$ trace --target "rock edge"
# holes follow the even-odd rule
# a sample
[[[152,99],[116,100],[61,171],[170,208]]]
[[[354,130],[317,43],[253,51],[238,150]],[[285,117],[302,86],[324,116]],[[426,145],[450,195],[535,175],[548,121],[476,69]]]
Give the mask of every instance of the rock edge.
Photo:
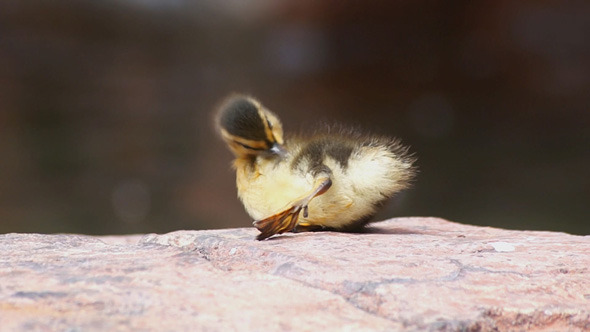
[[[514,231],[457,224],[440,218],[395,218],[375,224],[364,234],[353,234],[328,232],[289,234],[259,242],[254,240],[256,230],[251,228],[199,231],[179,231],[161,235],[95,237],[76,235],[8,234],[0,236],[0,247],[4,254],[0,262],[0,330],[290,330],[489,330],[590,330],[590,237],[550,232]]]

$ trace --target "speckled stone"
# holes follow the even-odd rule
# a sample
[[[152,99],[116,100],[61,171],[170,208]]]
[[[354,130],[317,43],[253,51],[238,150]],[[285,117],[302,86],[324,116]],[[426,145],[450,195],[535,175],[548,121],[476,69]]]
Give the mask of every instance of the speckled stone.
[[[7,234],[0,237],[0,330],[77,331],[252,331],[463,330],[476,331],[563,330],[574,331],[590,330],[590,236],[575,236],[562,233],[515,231],[464,225],[435,218],[398,218],[375,224],[364,234],[326,233],[285,234],[266,241],[255,241],[255,228],[200,231],[180,231],[162,235],[96,237],[76,235]]]

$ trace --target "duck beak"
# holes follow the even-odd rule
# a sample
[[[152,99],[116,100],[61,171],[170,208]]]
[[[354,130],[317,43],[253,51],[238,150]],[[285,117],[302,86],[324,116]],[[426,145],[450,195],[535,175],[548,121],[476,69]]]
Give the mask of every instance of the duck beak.
[[[270,152],[277,155],[282,156],[286,155],[287,152],[283,146],[275,142],[271,148],[270,147]]]

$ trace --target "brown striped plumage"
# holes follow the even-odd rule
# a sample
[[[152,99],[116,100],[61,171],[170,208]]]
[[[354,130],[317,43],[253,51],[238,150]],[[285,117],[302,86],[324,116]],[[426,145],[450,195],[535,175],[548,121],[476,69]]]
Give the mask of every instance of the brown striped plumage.
[[[408,187],[415,173],[413,165],[414,159],[397,140],[378,136],[369,136],[343,131],[316,134],[309,138],[295,137],[284,140],[282,126],[277,116],[251,97],[242,95],[232,95],[223,102],[217,114],[217,124],[222,137],[236,157],[234,164],[237,174],[238,195],[250,216],[255,219],[254,224],[261,232],[257,238],[260,240],[289,231],[337,230],[342,231],[357,230],[365,226],[381,204],[399,191]]]

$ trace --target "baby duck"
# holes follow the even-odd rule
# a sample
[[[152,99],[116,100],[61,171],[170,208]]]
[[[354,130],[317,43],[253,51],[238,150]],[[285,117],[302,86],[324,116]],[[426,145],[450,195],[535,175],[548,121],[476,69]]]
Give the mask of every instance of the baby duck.
[[[277,116],[252,97],[238,94],[229,97],[223,102],[217,113],[216,123],[222,137],[236,158],[233,165],[236,170],[238,195],[249,215],[254,219],[253,225],[261,232],[256,238],[260,240],[289,231],[297,232],[322,230],[353,231],[362,229],[383,203],[397,192],[408,187],[415,174],[415,169],[412,164],[415,160],[398,140],[377,136],[366,136],[341,130],[335,133],[331,130],[308,138],[294,137],[284,140],[282,125]]]

